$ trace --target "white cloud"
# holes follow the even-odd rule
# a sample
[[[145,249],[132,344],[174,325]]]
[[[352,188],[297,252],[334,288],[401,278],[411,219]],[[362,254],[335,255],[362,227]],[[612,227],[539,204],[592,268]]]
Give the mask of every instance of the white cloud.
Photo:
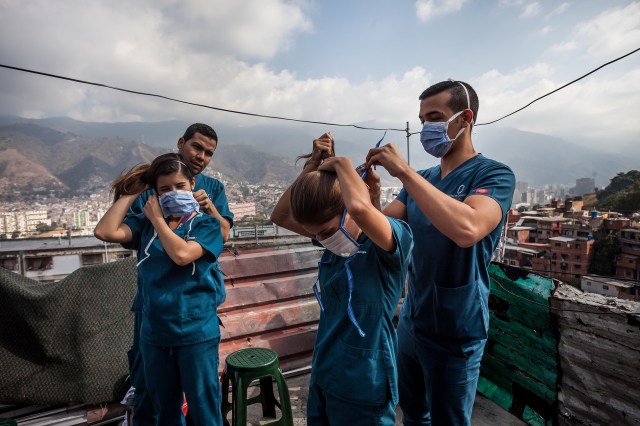
[[[556,53],[561,53],[576,50],[577,46],[575,41],[570,41],[563,43],[554,45],[550,47],[549,51]]]
[[[553,29],[551,26],[547,25],[540,29],[538,32],[539,35],[544,35],[542,36],[549,34]]]
[[[240,60],[262,60],[288,48],[297,33],[311,31],[311,24],[305,15],[302,2],[270,0],[249,0],[241,2],[184,0],[171,0],[132,2],[116,7],[108,0],[88,2],[37,0],[23,3],[0,2],[0,49],[3,53],[3,62],[21,67],[202,103],[206,100],[213,105],[224,106],[216,94],[224,90],[240,70],[250,67]],[[0,105],[0,113],[35,116],[68,115],[81,119],[104,121],[126,120],[147,117],[170,118],[184,108],[162,101],[69,83],[4,70],[0,75],[3,101]],[[251,92],[238,92],[237,96],[251,96]],[[23,87],[21,92],[12,91],[16,87]]]
[[[571,39],[551,46],[549,50],[554,53],[575,50],[584,50],[593,58],[600,61],[613,59],[617,56],[630,52],[640,46],[640,2],[633,2],[625,7],[619,7],[606,10],[591,20],[580,23],[571,30]]]
[[[418,95],[433,81],[429,69],[409,66],[383,78],[356,83],[340,77],[303,78],[288,70],[273,70],[267,59],[293,45],[296,35],[313,30],[304,3],[281,0],[248,0],[242,3],[249,11],[226,0],[131,2],[117,8],[108,0],[94,2],[39,0],[16,2],[0,0],[0,47],[4,63],[223,108],[263,114],[341,123],[353,123],[373,120],[403,127],[408,119],[413,127],[417,124]],[[0,114],[36,117],[67,116],[86,121],[157,121],[170,119],[216,121],[252,124],[257,119],[141,96],[2,69],[0,73]],[[620,120],[621,114],[640,110],[640,72],[637,67],[624,73],[595,75],[544,99],[500,123],[526,130],[571,137],[615,135],[615,139],[640,134],[637,120]],[[566,74],[559,76],[561,70],[547,63],[536,63],[506,74],[501,68],[485,72],[469,70],[480,77],[467,79],[478,91],[481,103],[479,122],[495,119],[566,83]],[[564,40],[553,47],[555,52],[579,52],[583,48],[595,57],[610,57],[639,46],[640,3],[636,2],[624,8],[613,8],[572,29],[573,40]],[[428,9],[425,19],[435,14],[458,11],[464,2],[431,1],[416,1]],[[524,7],[524,2],[508,1],[509,5]],[[561,28],[554,23],[554,36]]]
[[[610,59],[614,56],[629,52],[640,46],[640,2],[633,2],[623,8],[613,8],[605,11],[592,20],[581,24],[575,28],[574,35],[576,42],[586,46],[589,54],[598,59]]]
[[[468,0],[416,0],[415,5],[416,15],[420,21],[425,22],[435,16],[447,14],[461,10],[463,6]]]
[[[269,58],[279,51],[287,49],[291,45],[293,33],[311,30],[311,25],[298,5],[279,0],[245,0],[241,2],[227,1],[204,2],[196,0],[186,2],[176,1],[168,12],[163,31],[167,36],[177,37],[183,46],[190,49],[206,49],[222,53],[232,53],[241,57],[264,59]]]
[[[520,16],[522,18],[530,18],[535,16],[538,15],[538,14],[540,10],[540,6],[538,2],[527,4],[524,10]]]
[[[640,98],[635,90],[629,89],[640,87],[640,68],[620,75],[606,78],[589,78],[580,81],[540,100],[523,110],[501,121],[497,125],[514,127],[524,130],[557,136],[582,145],[611,143],[614,147],[622,140],[626,141],[637,140],[639,128],[637,121],[622,119],[627,113],[640,110]],[[524,106],[535,99],[560,87],[567,82],[555,80],[555,69],[546,64],[537,64],[531,67],[518,70],[511,74],[502,74],[494,70],[486,73],[471,82],[478,92],[480,99],[479,123],[492,121]]]
[[[524,0],[500,0],[500,6],[504,7],[519,6],[523,4],[524,4]]]
[[[546,15],[545,19],[549,19],[555,16],[558,16],[563,14],[568,10],[572,3],[568,2],[563,2],[565,3],[562,3],[554,9],[548,14]]]

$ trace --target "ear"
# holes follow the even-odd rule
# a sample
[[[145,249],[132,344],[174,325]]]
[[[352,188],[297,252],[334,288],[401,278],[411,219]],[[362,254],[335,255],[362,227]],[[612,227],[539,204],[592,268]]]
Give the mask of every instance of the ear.
[[[473,112],[471,109],[467,108],[468,109],[465,109],[461,115],[465,123],[465,127],[473,123]]]
[[[185,143],[186,142],[184,138],[182,137],[180,137],[177,143],[177,146],[178,150],[181,150]]]
[[[194,176],[191,180],[191,189],[192,193],[194,191],[196,178]]]

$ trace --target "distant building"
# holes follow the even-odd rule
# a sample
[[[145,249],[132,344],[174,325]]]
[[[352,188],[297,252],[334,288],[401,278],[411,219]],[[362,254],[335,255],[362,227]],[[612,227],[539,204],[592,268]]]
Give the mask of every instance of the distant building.
[[[592,275],[584,275],[581,280],[581,290],[585,292],[589,292],[626,299],[636,300],[640,300],[640,282],[623,281],[608,277],[603,277]]]
[[[640,280],[640,229],[627,228],[620,231],[620,238],[622,245],[621,253],[618,256],[616,262],[616,277],[633,280]]]
[[[553,277],[569,283],[574,283],[579,281],[582,276],[588,273],[590,262],[593,255],[593,246],[594,240],[585,240],[580,238],[560,236],[549,238],[550,266],[550,271]]]
[[[564,223],[569,221],[569,219],[563,217],[556,216],[552,217],[537,217],[533,218],[536,224],[536,235],[535,242],[540,243],[546,243],[551,238],[560,236],[562,232],[562,227]],[[522,224],[526,225],[527,221]]]
[[[584,203],[582,200],[565,200],[564,204],[564,208],[565,212],[573,212],[582,211]]]
[[[247,202],[245,203],[229,203],[229,209],[234,213],[234,219],[241,219],[245,217],[255,217],[257,213],[256,210],[256,202]]]
[[[592,193],[596,191],[595,180],[594,178],[580,178],[576,180],[576,187],[571,188],[570,192],[575,195],[581,196],[585,194]]]
[[[11,271],[30,278],[45,282],[53,282],[58,281],[82,266],[100,264],[124,258],[134,255],[133,251],[124,249],[120,244],[111,244],[105,243],[93,237],[81,237],[68,239],[62,238],[9,240],[0,242],[0,266]]]
[[[85,227],[89,226],[90,222],[90,215],[88,211],[84,210],[79,210],[81,211],[74,211],[73,214],[73,227],[77,229],[85,228]]]
[[[544,249],[540,249],[530,248],[523,246],[507,244],[505,246],[503,263],[512,266],[520,267],[529,269],[533,269],[534,260],[544,255],[545,251]]]
[[[536,228],[531,226],[513,226],[509,228],[508,227],[506,236],[508,244],[520,244],[530,242],[535,242]],[[512,266],[518,266],[517,264]]]
[[[0,234],[6,234],[10,235],[15,232],[30,234],[35,232],[39,224],[50,226],[52,221],[48,218],[47,210],[26,210],[28,211],[8,212],[0,212]]]
[[[593,236],[590,228],[583,226],[578,223],[570,223],[568,224],[563,224],[562,231],[562,236],[573,238],[584,241],[592,240]]]

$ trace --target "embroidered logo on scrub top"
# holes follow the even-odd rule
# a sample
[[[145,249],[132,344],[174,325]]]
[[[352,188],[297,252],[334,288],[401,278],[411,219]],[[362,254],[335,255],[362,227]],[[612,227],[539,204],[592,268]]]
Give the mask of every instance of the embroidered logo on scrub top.
[[[465,198],[467,194],[463,191],[465,191],[465,185],[463,184],[457,188],[457,190],[455,194],[448,194],[453,198],[454,198],[458,200],[464,199]]]

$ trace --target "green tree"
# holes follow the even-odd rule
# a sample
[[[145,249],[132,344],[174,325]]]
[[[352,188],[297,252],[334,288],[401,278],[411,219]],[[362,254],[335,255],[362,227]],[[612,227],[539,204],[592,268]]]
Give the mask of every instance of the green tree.
[[[630,215],[635,212],[640,211],[640,171],[633,170],[627,173],[620,173],[612,179],[610,184],[603,190],[597,193],[598,203],[598,208],[605,210],[616,211],[626,215]]]
[[[40,233],[43,233],[51,231],[56,229],[55,226],[46,224],[41,222],[42,223],[37,224],[36,227],[36,231]]]
[[[589,273],[606,276],[614,276],[616,259],[621,250],[621,244],[619,236],[615,233],[607,233],[607,231],[600,231],[595,234],[595,241],[593,247],[593,257],[590,263],[589,269]]]

